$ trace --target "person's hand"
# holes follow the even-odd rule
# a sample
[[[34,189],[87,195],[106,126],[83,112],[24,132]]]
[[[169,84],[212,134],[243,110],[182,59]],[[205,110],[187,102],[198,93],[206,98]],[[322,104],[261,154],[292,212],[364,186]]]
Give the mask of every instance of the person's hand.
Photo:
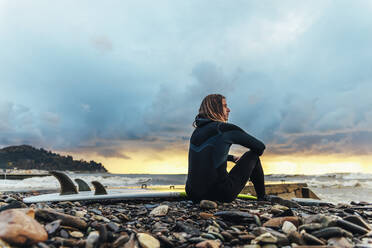
[[[238,156],[233,156],[235,164],[236,163],[240,160],[240,158],[242,157]]]

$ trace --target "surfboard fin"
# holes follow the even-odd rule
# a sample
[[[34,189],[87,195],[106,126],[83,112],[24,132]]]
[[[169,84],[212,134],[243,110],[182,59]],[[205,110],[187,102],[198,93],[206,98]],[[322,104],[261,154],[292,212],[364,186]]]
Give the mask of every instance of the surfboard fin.
[[[105,188],[100,182],[96,181],[92,181],[91,183],[92,183],[95,189],[95,193],[93,194],[98,195],[107,195],[107,192]]]
[[[88,184],[83,180],[79,178],[75,178],[77,179],[74,179],[77,184],[78,184],[79,192],[84,191],[91,191],[91,190]]]
[[[55,177],[56,177],[60,184],[60,195],[78,194],[77,188],[73,182],[65,173],[57,171],[50,171],[49,173]]]

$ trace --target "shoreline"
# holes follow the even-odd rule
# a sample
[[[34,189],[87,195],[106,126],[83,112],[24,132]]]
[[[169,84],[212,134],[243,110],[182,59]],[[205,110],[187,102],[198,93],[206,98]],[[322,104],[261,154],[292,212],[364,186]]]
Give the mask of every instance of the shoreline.
[[[370,225],[372,218],[372,204],[364,203],[343,204],[324,206],[292,206],[287,202],[276,203],[254,201],[238,199],[230,203],[203,201],[198,205],[188,200],[165,199],[133,200],[118,202],[69,202],[26,204],[22,203],[23,197],[39,193],[2,193],[0,197],[0,208],[1,228],[5,231],[6,223],[3,214],[9,212],[34,212],[35,219],[48,234],[46,239],[33,247],[95,247],[244,247],[248,248],[269,247],[291,247],[309,245],[313,245],[341,247],[372,247],[372,238]],[[1,237],[2,240],[12,244],[7,238]],[[3,210],[7,207],[14,208],[10,210]],[[25,220],[21,218],[20,227]],[[25,232],[18,229],[18,233]],[[136,246],[137,242],[142,245]]]

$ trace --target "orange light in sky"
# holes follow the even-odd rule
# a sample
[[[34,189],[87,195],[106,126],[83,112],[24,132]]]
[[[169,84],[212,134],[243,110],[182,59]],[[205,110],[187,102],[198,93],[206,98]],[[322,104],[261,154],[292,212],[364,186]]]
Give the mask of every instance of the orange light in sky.
[[[351,172],[372,173],[372,156],[367,156],[323,155],[313,155],[309,156],[293,155],[280,156],[276,155],[265,154],[261,158],[265,174],[315,174],[334,173]],[[110,173],[131,174],[187,174],[187,166],[188,160],[187,151],[178,152],[174,150],[165,150],[161,152],[150,150],[141,150],[141,152],[125,152],[132,159],[107,158],[95,155],[83,154],[73,154],[74,159],[94,160],[101,163],[107,168]],[[231,169],[234,163],[229,163],[227,168]]]

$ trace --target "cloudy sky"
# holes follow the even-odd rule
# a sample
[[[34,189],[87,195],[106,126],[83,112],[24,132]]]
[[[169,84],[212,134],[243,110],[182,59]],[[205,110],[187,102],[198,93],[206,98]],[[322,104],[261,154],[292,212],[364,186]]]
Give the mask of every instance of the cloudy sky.
[[[201,1],[197,0],[179,1],[50,1],[46,0],[32,1],[0,0],[0,147],[25,144],[41,147],[80,158],[102,162],[111,172],[122,173],[144,172],[157,173],[187,173],[188,140],[193,130],[191,125],[203,97],[211,93],[220,93],[226,96],[231,111],[229,122],[236,124],[263,141],[268,146],[263,159],[267,171],[274,173],[303,173],[335,171],[368,171],[372,160],[372,48],[372,2],[363,0],[349,1],[340,0],[296,1]],[[245,150],[234,146],[232,152],[237,155]]]

